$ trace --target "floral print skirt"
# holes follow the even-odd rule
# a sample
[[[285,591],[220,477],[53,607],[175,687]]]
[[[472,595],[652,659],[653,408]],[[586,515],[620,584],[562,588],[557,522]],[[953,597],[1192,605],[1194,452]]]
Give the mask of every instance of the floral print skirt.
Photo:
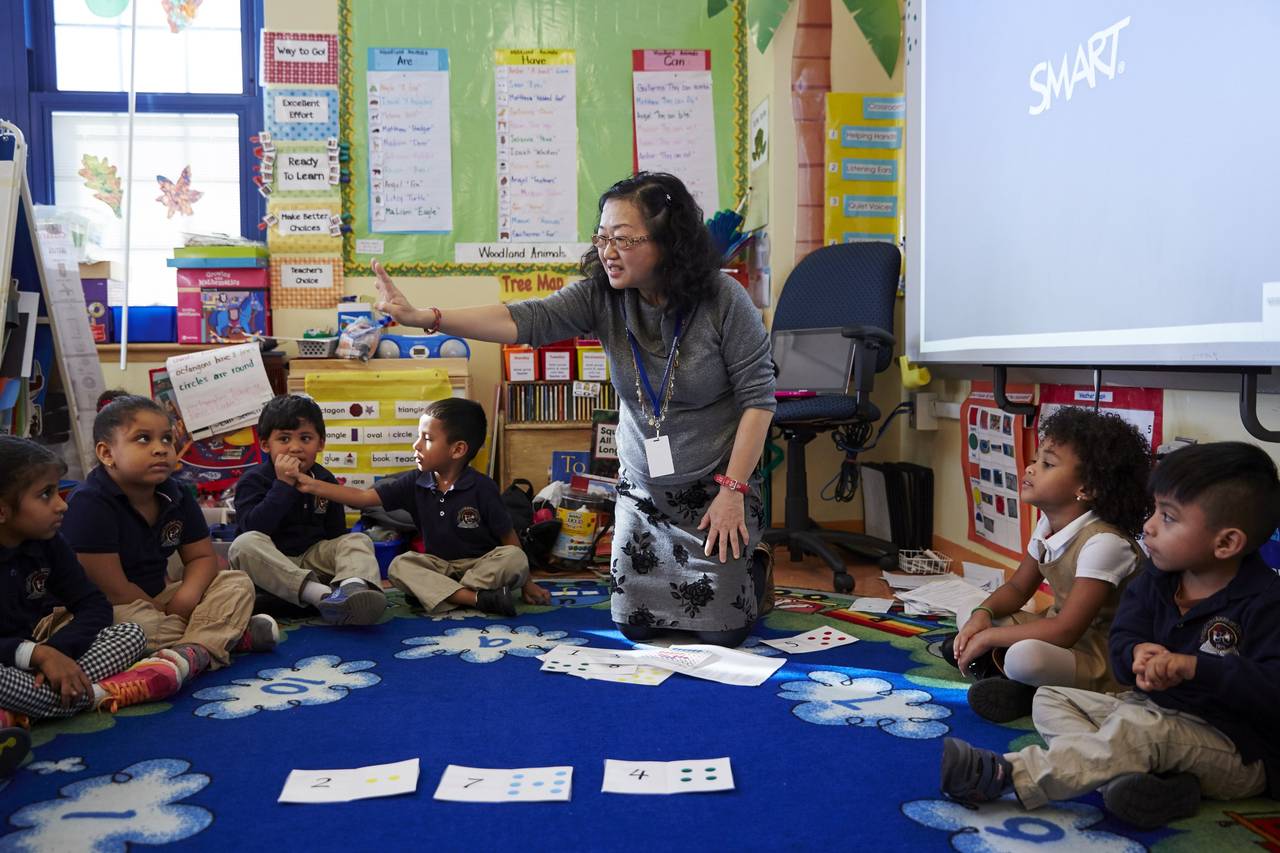
[[[751,539],[738,558],[719,563],[718,549],[714,557],[703,556],[706,533],[697,526],[720,488],[710,473],[703,479],[672,486],[652,486],[623,472],[619,485],[611,563],[611,615],[614,622],[627,625],[697,631],[734,631],[754,623],[757,617],[757,595],[750,571],[754,549],[761,537],[765,522],[758,480],[744,500],[744,520]]]

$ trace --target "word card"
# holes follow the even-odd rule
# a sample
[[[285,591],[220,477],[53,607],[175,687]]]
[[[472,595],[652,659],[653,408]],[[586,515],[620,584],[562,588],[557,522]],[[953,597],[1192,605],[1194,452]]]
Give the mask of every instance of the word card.
[[[449,764],[445,769],[433,799],[450,801],[499,803],[507,802],[570,801],[573,767],[563,766],[503,769],[476,768]]]
[[[672,794],[732,790],[735,786],[729,757],[661,762],[631,761],[606,759],[602,792],[626,794]]]
[[[314,803],[346,802],[356,800],[416,792],[419,773],[419,758],[394,763],[369,766],[352,769],[319,770],[291,770],[277,802]]]
[[[836,628],[824,627],[801,633],[792,637],[763,640],[765,644],[789,653],[804,653],[820,651],[831,648],[857,642],[857,638],[851,636]]]
[[[893,603],[893,599],[888,599],[868,597],[861,597],[855,599],[849,606],[847,610],[854,612],[881,614],[887,613],[891,610]]]
[[[645,662],[662,668],[676,669],[676,661],[651,656],[653,652],[664,651],[688,652],[696,655],[707,654],[705,661],[693,668],[678,668],[679,673],[693,677],[736,686],[759,686],[769,679],[785,662],[784,658],[769,658],[733,649],[704,644],[690,644],[663,649],[655,646],[639,646],[636,654],[643,653]]]

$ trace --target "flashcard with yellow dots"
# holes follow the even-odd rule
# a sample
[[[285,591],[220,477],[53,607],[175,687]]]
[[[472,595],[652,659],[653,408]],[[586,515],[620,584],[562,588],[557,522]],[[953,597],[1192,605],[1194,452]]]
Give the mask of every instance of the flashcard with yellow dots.
[[[312,803],[346,802],[354,800],[399,795],[416,791],[419,773],[419,758],[413,758],[406,761],[351,769],[317,770],[292,770],[287,779],[277,802]]]

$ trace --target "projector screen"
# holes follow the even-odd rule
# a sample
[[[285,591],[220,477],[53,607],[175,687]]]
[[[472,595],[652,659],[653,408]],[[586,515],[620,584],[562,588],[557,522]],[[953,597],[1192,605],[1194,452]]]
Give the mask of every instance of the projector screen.
[[[906,246],[908,354],[918,361],[985,364],[1210,366],[1280,365],[1280,1],[1236,0],[1219,5],[1187,0],[909,0],[907,7],[907,165]]]

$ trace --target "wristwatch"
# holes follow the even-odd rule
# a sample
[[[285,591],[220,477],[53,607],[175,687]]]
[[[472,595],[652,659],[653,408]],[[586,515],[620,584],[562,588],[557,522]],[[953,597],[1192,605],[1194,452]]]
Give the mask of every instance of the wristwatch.
[[[745,495],[749,494],[750,488],[748,483],[735,480],[723,474],[718,473],[714,475],[714,481],[721,486]]]

